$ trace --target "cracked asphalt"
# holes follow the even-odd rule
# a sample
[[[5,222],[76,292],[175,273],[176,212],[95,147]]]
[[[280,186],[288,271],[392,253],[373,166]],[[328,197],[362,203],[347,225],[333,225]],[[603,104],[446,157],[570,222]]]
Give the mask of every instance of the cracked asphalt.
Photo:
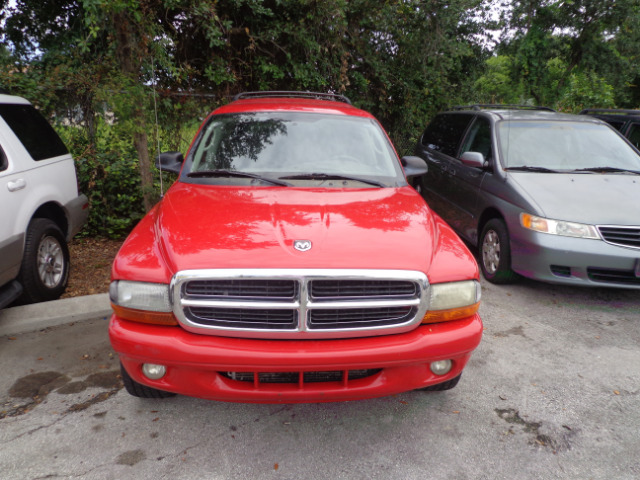
[[[260,405],[219,403],[184,397],[155,400],[136,399],[124,392],[118,375],[118,362],[108,343],[106,318],[98,318],[0,338],[0,478],[5,479],[257,479],[630,479],[640,477],[640,291],[550,286],[525,280],[509,287],[483,283],[484,337],[456,388],[445,392],[416,392],[361,402],[296,405]]]

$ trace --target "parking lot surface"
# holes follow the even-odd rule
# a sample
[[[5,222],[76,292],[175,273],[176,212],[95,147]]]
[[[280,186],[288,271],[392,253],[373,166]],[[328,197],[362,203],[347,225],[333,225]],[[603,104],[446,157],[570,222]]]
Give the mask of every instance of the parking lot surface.
[[[151,478],[226,479],[560,479],[640,479],[640,295],[639,291],[559,287],[524,280],[510,287],[484,283],[481,313],[485,326],[484,338],[456,388],[446,392],[411,392],[395,396],[358,402],[291,405],[228,404],[177,396],[166,400],[142,400],[127,395],[118,377],[118,362],[108,343],[106,318],[102,317],[0,338],[0,470],[2,479],[72,478],[101,479]]]

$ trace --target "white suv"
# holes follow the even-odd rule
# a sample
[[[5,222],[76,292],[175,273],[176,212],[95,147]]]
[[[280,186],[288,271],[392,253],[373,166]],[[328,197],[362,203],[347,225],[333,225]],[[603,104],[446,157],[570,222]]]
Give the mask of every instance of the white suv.
[[[56,299],[65,291],[69,273],[69,255],[67,243],[80,229],[88,216],[88,201],[86,195],[79,195],[73,159],[64,144],[50,125],[27,100],[15,96],[0,94],[0,309],[18,299],[22,304]]]

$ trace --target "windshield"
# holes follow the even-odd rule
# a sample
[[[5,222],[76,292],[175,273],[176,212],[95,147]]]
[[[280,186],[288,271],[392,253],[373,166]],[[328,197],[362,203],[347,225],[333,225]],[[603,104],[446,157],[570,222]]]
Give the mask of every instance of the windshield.
[[[373,183],[366,183],[358,180],[374,180],[385,185],[394,186],[404,179],[395,154],[386,136],[378,124],[373,119],[324,114],[289,112],[263,112],[213,116],[204,127],[192,152],[189,168],[185,171],[193,182],[248,184],[256,181],[257,177],[274,180],[287,177],[286,183],[294,185],[321,183],[337,179],[348,182],[350,186],[371,187]]]
[[[498,133],[503,168],[538,167],[561,171],[570,171],[582,169],[610,168],[640,171],[640,156],[612,128],[602,124],[566,121],[503,121],[498,124]]]

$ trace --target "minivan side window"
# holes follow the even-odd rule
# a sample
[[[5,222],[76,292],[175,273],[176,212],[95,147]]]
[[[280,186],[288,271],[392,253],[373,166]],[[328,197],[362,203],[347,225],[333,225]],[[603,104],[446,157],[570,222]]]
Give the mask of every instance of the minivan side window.
[[[461,153],[468,152],[478,152],[483,154],[486,161],[492,158],[492,153],[491,130],[489,121],[485,118],[477,117],[471,128],[465,140]]]
[[[37,161],[68,154],[68,150],[55,131],[47,121],[32,105],[16,104],[0,104],[0,115],[8,125],[24,146],[33,159]]]
[[[431,149],[445,154],[451,156],[456,156],[458,145],[474,115],[466,114],[447,113],[436,116],[432,122],[428,125],[422,137],[422,144]]]

